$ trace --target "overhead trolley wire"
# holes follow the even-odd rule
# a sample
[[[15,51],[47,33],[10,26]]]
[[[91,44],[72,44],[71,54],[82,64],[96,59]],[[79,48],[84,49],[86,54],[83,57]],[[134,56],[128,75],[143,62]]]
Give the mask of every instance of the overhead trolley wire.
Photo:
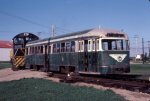
[[[49,27],[44,25],[30,20],[19,16],[17,15],[16,15],[6,12],[0,10],[0,14],[6,15],[12,17],[23,21],[26,22],[39,26],[44,28],[48,28],[49,30]]]
[[[0,14],[1,14],[11,17],[21,20],[25,22],[27,22],[31,24],[32,24],[45,28],[50,29],[50,27],[42,24],[40,23],[38,23],[34,21],[32,21],[23,17],[10,13],[0,10]],[[70,30],[59,27],[56,27],[56,30],[59,30],[63,33],[65,33],[69,31],[70,33]],[[1,32],[3,32],[2,30]],[[55,34],[56,34],[56,33],[55,32]]]

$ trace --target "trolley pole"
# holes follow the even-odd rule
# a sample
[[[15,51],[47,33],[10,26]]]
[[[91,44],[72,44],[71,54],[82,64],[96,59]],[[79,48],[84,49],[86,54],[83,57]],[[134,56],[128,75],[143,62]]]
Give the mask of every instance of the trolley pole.
[[[144,38],[142,38],[142,46],[143,56],[143,60],[142,58],[143,63],[143,65],[145,60],[144,49]]]
[[[135,58],[137,56],[138,52],[138,37],[139,39],[138,35],[134,35],[135,41]]]

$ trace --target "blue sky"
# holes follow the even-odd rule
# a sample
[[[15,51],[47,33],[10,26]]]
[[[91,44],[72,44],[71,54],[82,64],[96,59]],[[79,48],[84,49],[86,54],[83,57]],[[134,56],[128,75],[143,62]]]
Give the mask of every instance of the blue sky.
[[[110,28],[122,30],[122,29],[129,35],[130,39],[133,39],[133,36],[137,34],[140,38],[144,37],[143,38],[148,41],[150,38],[150,4],[149,0],[0,0],[0,40],[10,40],[17,34],[21,32],[31,32],[36,34],[42,32],[41,34],[37,34],[42,38],[49,37],[51,32],[51,25],[55,25],[56,27],[56,33],[58,34],[62,34],[70,32],[78,31],[87,29],[91,28],[95,28],[100,26],[103,28]]]

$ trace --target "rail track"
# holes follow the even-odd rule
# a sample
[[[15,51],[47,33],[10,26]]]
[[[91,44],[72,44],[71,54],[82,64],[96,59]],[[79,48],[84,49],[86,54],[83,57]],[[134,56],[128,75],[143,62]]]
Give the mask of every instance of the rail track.
[[[84,75],[80,76],[82,75],[77,75],[75,74],[67,76],[66,74],[62,74],[56,73],[52,76],[60,79],[60,82],[73,83],[78,82],[82,82],[94,84],[101,85],[107,87],[111,87],[124,89],[137,92],[141,92],[150,94],[150,81],[142,79],[138,79],[135,77],[140,75],[110,75],[104,76],[106,75],[98,76]]]

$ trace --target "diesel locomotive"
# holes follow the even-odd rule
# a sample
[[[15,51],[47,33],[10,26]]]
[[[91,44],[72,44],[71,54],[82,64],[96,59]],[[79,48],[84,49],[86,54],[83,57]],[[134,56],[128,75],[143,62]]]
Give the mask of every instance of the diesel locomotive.
[[[95,28],[97,29],[90,29],[72,33],[70,33],[54,37],[47,38],[43,39],[40,39],[36,36],[30,33],[26,33],[22,34],[27,37],[23,38],[24,42],[24,43],[21,47],[18,43],[16,47],[15,40],[18,40],[15,36],[14,45],[14,63],[13,61],[14,67],[12,68],[20,68],[20,66],[23,66],[27,68],[34,68],[38,70],[40,69],[44,71],[58,72],[67,73],[73,72],[85,74],[111,74],[126,73],[130,72],[129,55],[129,39],[127,35],[127,34],[122,31],[110,29]],[[19,55],[15,56],[19,51],[23,53],[21,55],[19,60],[16,58],[20,56]],[[29,38],[28,39],[28,35],[33,36]],[[22,56],[23,59],[21,59],[21,56]]]

